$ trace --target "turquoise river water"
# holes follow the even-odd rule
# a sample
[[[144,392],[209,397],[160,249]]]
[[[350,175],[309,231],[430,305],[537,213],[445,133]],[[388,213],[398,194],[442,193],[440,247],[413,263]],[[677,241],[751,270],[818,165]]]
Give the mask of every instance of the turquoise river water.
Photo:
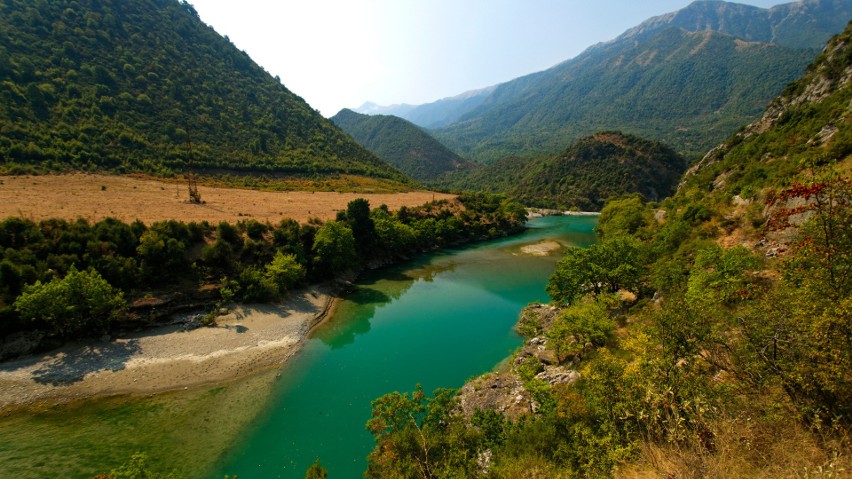
[[[541,257],[523,252],[522,247],[548,240],[565,245],[587,246],[593,239],[594,217],[551,217],[534,220],[525,234],[463,249],[439,253],[365,276],[357,282],[358,290],[345,299],[327,324],[317,330],[298,357],[287,367],[267,408],[210,477],[238,473],[241,479],[264,478],[301,478],[314,459],[319,458],[333,478],[359,478],[366,467],[365,458],[374,444],[364,426],[370,415],[370,401],[390,391],[411,391],[419,382],[427,392],[439,387],[460,387],[468,378],[489,371],[521,344],[520,338],[512,330],[521,309],[532,301],[548,301],[544,288],[562,251]]]
[[[314,331],[302,350],[279,371],[264,372],[226,384],[150,396],[116,397],[0,414],[0,477],[32,478],[53,477],[87,478],[120,466],[135,452],[146,453],[149,465],[159,471],[176,471],[180,477],[221,479],[225,475],[239,474],[240,479],[269,478],[302,479],[308,466],[319,458],[333,479],[361,478],[374,441],[365,428],[372,400],[391,391],[412,391],[418,382],[429,392],[438,387],[460,387],[467,379],[491,370],[522,343],[512,329],[522,308],[532,301],[548,301],[544,287],[563,251],[559,249],[544,255],[535,255],[526,247],[554,241],[563,246],[586,246],[594,240],[595,217],[548,217],[530,221],[528,231],[513,237],[423,256],[416,260],[363,275],[331,317]]]

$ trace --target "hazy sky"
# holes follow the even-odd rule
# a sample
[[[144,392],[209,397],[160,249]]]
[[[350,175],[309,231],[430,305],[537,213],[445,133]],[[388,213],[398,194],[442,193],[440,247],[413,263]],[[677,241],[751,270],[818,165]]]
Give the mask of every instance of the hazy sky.
[[[420,104],[510,80],[519,76],[545,69],[575,56],[592,44],[611,39],[648,18],[680,9],[689,4],[689,0],[292,0],[188,0],[194,5],[202,20],[224,35],[273,75],[278,75],[286,86],[327,117],[346,107],[357,107],[366,101],[386,105],[398,103]],[[747,0],[740,2],[766,8],[787,1],[782,0]]]

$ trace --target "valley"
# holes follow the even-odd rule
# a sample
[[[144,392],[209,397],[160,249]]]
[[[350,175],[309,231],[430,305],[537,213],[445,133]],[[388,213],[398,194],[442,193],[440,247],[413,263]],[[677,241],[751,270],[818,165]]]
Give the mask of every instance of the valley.
[[[769,0],[676,2],[671,12],[637,18],[613,0],[602,23],[630,17],[630,27],[569,57],[554,40],[538,46],[563,56],[547,68],[428,103],[329,109],[325,101],[352,87],[371,88],[414,63],[414,76],[391,91],[433,86],[468,68],[488,50],[495,65],[528,55],[498,41],[554,23],[561,34],[594,4],[489,3],[488,7],[395,1],[392,7],[343,2],[309,17],[313,3],[281,2],[249,6],[214,27],[187,0],[0,0],[0,477],[98,479],[345,478],[490,479],[850,477],[852,466],[852,0],[807,0],[769,6]],[[302,66],[297,71],[261,64],[219,29],[243,21],[256,34],[302,33],[288,41],[263,40],[275,56]],[[295,90],[327,84],[321,113]],[[462,51],[469,57],[427,72],[428,59]]]

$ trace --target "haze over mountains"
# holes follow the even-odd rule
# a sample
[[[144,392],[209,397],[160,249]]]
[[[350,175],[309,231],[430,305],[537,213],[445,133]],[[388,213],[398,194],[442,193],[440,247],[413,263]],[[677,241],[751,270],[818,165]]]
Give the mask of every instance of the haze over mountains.
[[[422,126],[434,128],[433,134],[462,157],[488,163],[512,155],[533,156],[557,152],[577,139],[605,129],[615,129],[662,141],[695,158],[759,115],[763,108],[787,83],[798,77],[830,35],[841,31],[852,14],[852,2],[835,0],[810,0],[766,9],[718,1],[696,2],[679,11],[652,18],[611,41],[593,46],[578,56],[546,70],[479,91],[444,100],[418,106],[405,105],[383,112],[396,114]]]

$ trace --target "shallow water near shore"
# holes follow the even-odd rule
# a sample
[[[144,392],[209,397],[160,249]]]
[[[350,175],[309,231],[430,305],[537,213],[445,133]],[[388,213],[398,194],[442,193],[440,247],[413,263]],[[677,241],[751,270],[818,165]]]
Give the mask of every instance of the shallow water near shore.
[[[459,387],[469,378],[490,370],[522,342],[512,329],[521,308],[532,301],[547,301],[544,286],[562,252],[545,243],[585,246],[594,240],[591,230],[598,219],[586,217],[549,217],[532,220],[529,230],[522,235],[424,256],[408,263],[363,275],[355,291],[341,302],[331,318],[316,329],[302,350],[280,370],[261,373],[226,384],[151,396],[107,398],[8,414],[0,418],[0,477],[90,477],[120,466],[135,452],[147,453],[151,467],[163,473],[174,469],[181,477],[221,479],[225,474],[238,474],[240,478],[303,478],[306,468],[319,457],[333,478],[360,478],[374,441],[363,427],[370,415],[370,401],[391,391],[411,391],[418,382],[428,391],[438,387]],[[540,248],[524,249],[541,243]]]

